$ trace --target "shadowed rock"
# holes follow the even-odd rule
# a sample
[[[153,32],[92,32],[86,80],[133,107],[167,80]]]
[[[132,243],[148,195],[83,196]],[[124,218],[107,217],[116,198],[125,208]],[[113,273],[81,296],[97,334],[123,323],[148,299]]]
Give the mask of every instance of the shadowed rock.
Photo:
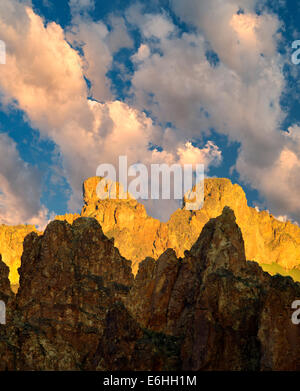
[[[255,263],[245,261],[244,244],[240,229],[236,223],[233,211],[226,207],[220,217],[211,220],[206,224],[199,238],[190,251],[186,251],[184,259],[177,259],[173,251],[169,250],[160,257],[156,263],[151,258],[142,262],[137,276],[126,303],[133,316],[142,325],[153,330],[182,338],[181,354],[182,368],[186,370],[300,370],[300,328],[291,323],[291,304],[300,294],[300,285],[293,282],[291,278],[278,276],[272,277],[266,273]]]
[[[11,313],[8,326],[0,328],[0,347],[1,369],[44,370],[270,370],[300,370],[300,328],[292,323],[292,302],[300,297],[300,284],[294,283],[291,278],[278,276],[273,277],[263,272],[257,263],[246,261],[242,234],[231,208],[225,207],[221,215],[207,223],[190,251],[186,251],[183,258],[178,258],[173,248],[166,250],[158,259],[148,258],[141,262],[136,279],[131,272],[131,263],[120,255],[112,240],[107,238],[96,220],[89,218],[79,218],[71,225],[63,220],[50,223],[42,236],[32,233],[25,239],[20,274],[20,288],[15,300],[9,289],[6,267],[0,264],[0,286],[8,299]]]
[[[113,241],[105,237],[99,224],[96,220],[87,218],[79,218],[71,225],[66,222],[56,221],[50,223],[42,236],[32,233],[25,240],[20,271],[20,287],[16,298],[17,310],[15,316],[15,322],[20,333],[17,344],[19,348],[16,369],[53,370],[84,369],[86,358],[96,349],[102,334],[107,311],[113,303],[124,298],[133,282],[133,276],[131,272],[130,262],[120,256],[119,252],[113,245]]]

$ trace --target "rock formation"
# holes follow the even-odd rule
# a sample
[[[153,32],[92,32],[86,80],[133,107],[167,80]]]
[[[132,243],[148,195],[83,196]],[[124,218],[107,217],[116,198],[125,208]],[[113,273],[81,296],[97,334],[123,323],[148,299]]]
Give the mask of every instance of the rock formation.
[[[241,231],[236,223],[233,211],[225,206],[222,216],[215,219],[211,219],[205,226],[200,236],[190,251],[186,251],[183,259],[177,259],[174,250],[167,250],[156,262],[152,259],[147,259],[141,263],[135,282],[126,301],[127,308],[143,327],[182,339],[181,354],[182,369],[187,370],[300,370],[300,328],[291,322],[291,304],[300,294],[300,283],[294,283],[290,277],[272,276],[262,271],[256,262],[246,261]]]
[[[292,275],[295,280],[300,280],[300,228],[290,222],[281,222],[265,211],[259,212],[255,208],[248,207],[245,193],[239,185],[233,184],[227,179],[206,179],[204,185],[204,207],[197,211],[191,211],[180,209],[174,212],[167,223],[162,223],[147,215],[144,206],[133,199],[125,200],[101,200],[97,197],[96,188],[101,178],[93,177],[84,182],[84,205],[81,215],[96,218],[101,225],[104,233],[110,238],[114,238],[116,246],[122,255],[128,259],[132,260],[134,275],[137,271],[139,262],[148,257],[156,259],[168,248],[174,249],[178,257],[182,257],[185,250],[190,250],[200,234],[205,224],[212,218],[219,216],[225,206],[229,206],[235,213],[237,222],[241,229],[245,243],[246,257],[257,262],[262,265],[269,265],[276,264],[287,270],[287,273]]]
[[[184,209],[180,209],[174,212],[167,223],[162,223],[158,220],[148,216],[144,206],[131,198],[127,200],[101,200],[97,197],[96,188],[101,178],[93,177],[85,181],[83,186],[84,204],[81,214],[84,217],[92,217],[98,220],[106,236],[113,239],[122,256],[132,261],[133,274],[137,273],[139,263],[147,257],[157,258],[169,248],[173,249],[178,257],[184,257],[184,250],[190,250],[200,234],[205,224],[212,218],[219,216],[225,206],[229,206],[234,211],[245,241],[246,257],[259,263],[264,269],[272,274],[276,273],[291,275],[295,281],[300,281],[300,228],[290,222],[281,222],[265,211],[259,212],[255,209],[247,206],[246,195],[239,185],[233,184],[227,179],[206,179],[204,186],[205,199],[203,208],[197,211],[188,211]],[[33,226],[20,226],[14,227],[0,226],[0,252],[2,259],[10,268],[10,280],[14,290],[17,286],[19,277],[17,272],[20,262],[23,246],[23,240],[28,233],[37,231]],[[56,220],[66,221],[71,224],[78,218],[78,214],[67,214],[63,216],[57,216]]]
[[[28,234],[32,232],[36,232],[36,228],[32,225],[24,225],[14,226],[0,225],[0,253],[2,256],[2,261],[10,268],[10,272],[9,277],[12,286],[18,285],[19,280],[18,269],[21,263],[21,257],[23,250],[23,243],[24,239]]]
[[[11,324],[13,316],[15,309],[15,301],[14,295],[10,287],[9,274],[9,269],[7,265],[2,262],[1,255],[0,257],[0,299],[5,305],[5,315],[6,325],[0,324],[0,370],[4,370],[7,369],[11,370],[15,369],[14,360],[14,351],[15,333],[16,329],[14,327],[6,326]]]
[[[135,280],[131,270],[131,262],[122,257],[112,241],[105,236],[98,222],[91,218],[79,218],[71,224],[65,221],[55,221],[49,224],[42,236],[32,233],[25,239],[20,271],[20,288],[15,299],[9,289],[7,267],[0,263],[0,290],[8,300],[8,324],[0,327],[0,368],[26,370],[277,370],[300,370],[300,328],[292,323],[291,303],[300,297],[300,284],[294,282],[290,277],[272,276],[262,271],[257,263],[246,261],[243,238],[232,209],[225,207],[221,216],[210,220],[205,226],[189,252],[185,251],[184,258],[178,258],[173,248],[166,250],[158,259],[148,258],[141,262]]]
[[[56,221],[49,224],[42,236],[32,233],[25,238],[20,274],[20,286],[15,301],[16,307],[13,318],[5,328],[7,340],[14,340],[6,346],[7,356],[15,355],[14,369],[37,370],[84,369],[89,356],[97,346],[103,330],[106,312],[114,302],[123,299],[133,282],[133,276],[131,272],[130,262],[121,257],[118,250],[113,246],[113,241],[105,237],[98,222],[93,219],[79,218],[71,225],[66,222]],[[11,369],[11,359],[1,364]]]

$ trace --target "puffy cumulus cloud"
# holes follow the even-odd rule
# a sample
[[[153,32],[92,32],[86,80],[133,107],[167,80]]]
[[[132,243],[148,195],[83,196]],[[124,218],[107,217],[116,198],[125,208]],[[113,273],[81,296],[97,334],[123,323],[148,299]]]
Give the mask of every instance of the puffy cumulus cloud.
[[[124,103],[109,100],[103,103],[87,99],[87,92],[84,76],[86,71],[84,60],[88,61],[90,68],[92,60],[105,61],[105,51],[97,52],[97,42],[101,50],[101,40],[107,36],[106,27],[100,23],[80,25],[78,34],[86,45],[84,59],[68,44],[61,28],[53,22],[45,26],[42,19],[29,8],[15,2],[16,8],[24,20],[25,30],[17,29],[8,21],[0,20],[0,33],[9,45],[7,64],[0,76],[0,84],[2,101],[8,103],[15,102],[27,115],[33,127],[37,128],[43,135],[51,138],[58,146],[62,155],[64,172],[73,190],[73,195],[69,204],[71,209],[77,209],[81,204],[81,194],[82,182],[85,178],[95,175],[97,166],[102,163],[111,163],[117,166],[119,155],[127,154],[129,164],[144,160],[151,161],[152,153],[148,148],[154,128],[151,120],[144,114]],[[97,83],[96,66],[87,72],[101,99],[108,99],[110,95],[105,95],[103,86]],[[27,209],[33,214],[33,207]],[[100,76],[99,83],[104,82]],[[102,70],[97,68],[101,76]],[[104,52],[104,59],[100,56]],[[92,71],[96,71],[93,78]]]
[[[87,11],[94,2],[81,0],[70,2],[73,18],[71,26],[66,33],[55,23],[47,24],[26,5],[17,1],[2,0],[0,7],[0,36],[7,44],[7,65],[0,70],[0,94],[2,102],[15,104],[26,113],[32,126],[57,144],[62,154],[64,172],[73,190],[70,206],[75,210],[81,203],[81,181],[94,173],[100,163],[111,163],[117,166],[118,155],[127,155],[130,163],[141,162],[146,164],[166,162],[173,163],[194,162],[199,159],[209,166],[221,162],[221,152],[211,140],[201,148],[195,146],[189,141],[210,139],[211,129],[228,136],[230,140],[239,142],[241,146],[235,168],[244,180],[260,191],[266,197],[276,214],[300,214],[296,174],[300,150],[295,140],[296,128],[293,137],[284,135],[279,130],[284,115],[280,106],[280,97],[286,85],[282,69],[283,62],[276,50],[279,22],[276,16],[265,11],[258,15],[254,12],[257,2],[253,0],[206,1],[202,0],[172,1],[174,10],[182,20],[195,26],[194,33],[180,33],[166,14],[144,14],[140,6],[133,6],[126,13],[126,20],[121,17],[110,17],[108,26],[101,22],[90,21]],[[133,106],[113,100],[107,73],[111,67],[114,53],[123,47],[132,47],[132,40],[126,30],[127,22],[140,28],[142,43],[132,59],[136,70],[132,78]],[[167,127],[163,130],[143,113],[145,109],[160,123]],[[207,54],[209,50],[215,52],[219,59],[214,65]],[[279,197],[282,193],[289,194],[290,202]],[[150,151],[149,144],[161,147]],[[88,90],[85,78],[89,80],[90,90]],[[86,99],[91,95],[95,100]],[[153,210],[158,210],[154,202]]]
[[[163,16],[159,15],[145,15],[142,28],[143,33],[146,38],[156,37],[161,39],[166,37],[170,34],[175,30],[174,25],[168,21],[168,19]]]
[[[101,101],[110,100],[112,96],[110,89],[110,83],[106,75],[110,68],[112,63],[112,54],[105,41],[108,36],[108,29],[101,21],[97,22],[93,22],[88,20],[79,20],[78,23],[74,24],[67,35],[70,43],[75,47],[82,50],[83,54],[82,60],[84,76],[90,81],[91,85],[90,93],[94,99]]]
[[[152,131],[152,121],[139,112],[120,102],[109,100],[103,104],[87,99],[87,91],[84,75],[89,76],[95,88],[95,95],[104,99],[110,98],[109,89],[105,87],[104,71],[97,68],[104,81],[96,72],[97,62],[106,64],[106,57],[110,56],[108,50],[98,51],[97,42],[101,50],[101,40],[107,36],[107,28],[100,23],[90,24],[84,23],[79,26],[77,38],[80,36],[85,45],[84,59],[67,43],[63,30],[55,23],[45,24],[41,17],[35,14],[31,9],[14,0],[10,17],[0,18],[0,34],[8,44],[7,65],[1,69],[0,80],[1,99],[3,103],[15,104],[25,112],[32,126],[40,131],[46,137],[50,137],[58,146],[62,156],[64,172],[73,190],[73,195],[69,206],[76,210],[81,204],[81,196],[82,180],[95,174],[97,166],[102,162],[115,163],[118,154],[127,154],[131,160],[141,159],[147,154],[150,135]],[[17,13],[22,20],[23,30],[15,21],[13,16]],[[86,75],[86,60],[89,67]]]
[[[151,52],[149,46],[146,44],[141,44],[138,50],[131,58],[134,63],[137,63],[142,62],[150,56]]]
[[[277,45],[281,37],[278,32],[281,25],[277,16],[268,12],[266,7],[260,15],[255,12],[258,2],[245,0],[223,2],[219,1],[189,0],[185,2],[172,0],[174,10],[183,22],[193,24],[195,31],[190,33],[170,34],[159,41],[144,40],[133,58],[135,65],[135,72],[132,79],[132,90],[137,108],[149,111],[162,124],[173,123],[173,128],[166,132],[161,141],[161,146],[169,151],[179,143],[184,145],[189,140],[209,137],[211,129],[228,136],[230,140],[240,143],[238,159],[234,167],[243,181],[259,191],[274,214],[300,219],[300,210],[298,170],[300,151],[296,128],[293,127],[294,136],[288,136],[280,130],[285,115],[279,102],[286,86],[283,70],[284,61],[277,51]],[[218,59],[215,63],[211,59],[212,52]]]
[[[41,175],[38,170],[30,166],[21,159],[17,150],[16,145],[7,135],[2,133],[0,136],[0,224],[25,224],[23,223],[33,224],[42,229],[48,221],[47,216],[48,212],[46,208],[40,204],[41,188]]]
[[[128,32],[124,17],[118,17],[111,15],[109,19],[110,28],[111,28],[110,32],[108,35],[107,40],[107,44],[110,49],[112,53],[118,52],[119,49],[124,48],[132,48],[134,43]]]
[[[181,165],[187,164],[191,164],[193,165],[198,164],[202,164],[206,167],[213,165],[219,165],[222,160],[222,153],[218,146],[213,143],[212,141],[208,141],[203,149],[193,146],[191,142],[187,142],[184,146],[184,148],[178,147],[177,153],[179,156],[179,161]]]
[[[73,183],[76,183],[76,153],[79,161],[85,153],[87,161],[89,154],[84,148],[84,141],[91,140],[94,117],[87,100],[87,94],[82,67],[82,60],[76,51],[66,42],[63,30],[56,23],[51,23],[45,26],[43,20],[28,7],[16,1],[7,2],[8,7],[0,16],[0,34],[7,44],[7,64],[1,68],[0,83],[1,99],[3,103],[13,103],[26,113],[33,127],[39,129],[41,134],[54,140],[60,148],[64,159],[66,175],[72,175],[72,178],[68,178],[74,190]],[[77,141],[82,138],[82,149]],[[91,175],[96,171],[94,165]],[[32,208],[27,209],[32,212]]]
[[[248,167],[240,157],[237,162],[237,167],[242,176],[242,179],[261,191],[268,201],[268,206],[272,213],[287,216],[291,219],[296,218],[299,222],[300,210],[299,195],[300,187],[299,173],[300,165],[300,158],[292,151],[285,146],[278,156],[271,167]]]
[[[63,122],[66,117],[76,118],[77,114],[84,103],[83,98],[86,94],[86,87],[82,73],[80,56],[65,42],[63,30],[55,23],[50,23],[45,27],[42,19],[32,11],[31,7],[26,7],[16,2],[9,2],[16,7],[11,9],[11,14],[9,18],[7,9],[5,14],[7,18],[0,17],[0,34],[7,46],[7,64],[1,68],[0,79],[0,88],[2,101],[9,103],[17,101],[20,108],[26,112],[31,120],[38,125],[42,132],[52,133]],[[22,26],[15,25],[14,19],[16,13],[20,16]]]
[[[208,134],[211,128],[228,135],[233,140],[250,144],[255,138],[259,138],[259,149],[265,149],[270,143],[270,135],[276,138],[274,134],[282,117],[282,113],[280,109],[280,98],[284,84],[284,78],[281,71],[281,66],[275,62],[271,68],[263,57],[259,57],[257,65],[257,78],[249,84],[247,76],[243,78],[230,68],[221,63],[217,66],[212,66],[206,57],[206,47],[204,38],[200,35],[185,34],[180,38],[173,38],[165,41],[160,47],[164,55],[153,54],[137,64],[137,68],[132,80],[137,105],[140,109],[145,108],[163,123],[173,123],[177,129],[182,129],[175,136],[182,140]],[[265,153],[261,155],[260,160],[265,160],[269,156]]]
[[[182,20],[193,24],[209,43],[211,47],[218,55],[222,63],[244,76],[256,78],[257,64],[258,58],[262,53],[266,57],[271,57],[276,54],[276,40],[274,40],[274,36],[280,24],[278,18],[274,15],[263,13],[258,16],[255,12],[257,5],[265,2],[260,2],[253,0],[231,0],[224,2],[217,0],[213,0],[209,2],[202,0],[188,0],[184,3],[179,0],[173,0],[172,3],[175,11]],[[240,13],[241,9],[244,13]]]
[[[165,38],[175,31],[175,27],[168,17],[164,13],[160,14],[145,14],[143,8],[141,4],[137,3],[127,9],[126,14],[126,18],[128,22],[137,26],[138,26],[142,33],[144,38],[149,39],[154,38],[161,39]]]
[[[247,15],[243,14],[234,14],[230,20],[230,24],[240,40],[248,42],[254,46],[254,47],[258,44],[255,30],[256,30],[259,24],[259,18],[255,15],[251,14]]]
[[[133,41],[127,30],[124,17],[109,16],[109,27],[100,21],[94,22],[88,15],[74,14],[72,24],[68,29],[67,34],[67,38],[71,45],[77,49],[81,50],[83,54],[81,58],[83,65],[82,69],[85,77],[90,81],[90,89],[89,94],[95,99],[102,102],[112,99],[112,94],[110,88],[110,81],[107,77],[107,73],[111,68],[114,54],[122,48],[129,48],[133,47]]]

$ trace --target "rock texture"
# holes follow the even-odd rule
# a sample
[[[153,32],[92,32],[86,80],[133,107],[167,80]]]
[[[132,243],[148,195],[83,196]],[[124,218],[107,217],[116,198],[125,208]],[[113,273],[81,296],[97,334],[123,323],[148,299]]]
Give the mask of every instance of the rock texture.
[[[112,306],[114,302],[122,299],[127,293],[133,282],[133,276],[131,272],[130,262],[121,257],[118,250],[113,246],[113,241],[108,239],[104,236],[101,227],[95,219],[79,218],[71,225],[66,222],[56,221],[50,223],[42,236],[32,233],[26,237],[24,244],[24,252],[22,256],[22,265],[20,269],[20,287],[15,300],[16,307],[13,318],[6,328],[7,339],[13,340],[13,344],[8,344],[6,351],[15,355],[14,369],[31,370],[39,370],[84,369],[89,357],[97,346],[103,330],[107,310]],[[11,360],[4,360],[8,369],[12,366]]]
[[[162,238],[162,233],[160,221],[148,216],[144,206],[131,198],[124,200],[100,200],[96,193],[96,188],[100,180],[100,177],[93,177],[84,182],[83,188],[84,206],[81,215],[83,216],[96,218],[101,225],[105,234],[109,237],[114,239],[116,247],[119,248],[121,254],[128,259],[132,260],[133,270],[136,275],[139,262],[148,256],[153,256],[157,258],[165,249],[166,243],[166,237]]]
[[[205,224],[212,218],[219,216],[225,206],[229,206],[235,213],[237,222],[241,229],[245,243],[246,257],[255,261],[262,265],[278,264],[296,279],[300,281],[299,274],[291,272],[294,268],[300,270],[300,228],[290,222],[281,222],[265,211],[259,212],[255,208],[248,207],[245,193],[239,185],[233,184],[227,179],[218,179],[214,178],[205,180],[204,189],[205,198],[203,208],[197,211],[191,211],[180,209],[174,212],[166,224],[148,216],[143,205],[133,199],[125,200],[101,200],[97,197],[96,189],[101,177],[93,177],[84,182],[84,205],[81,215],[96,218],[102,226],[104,234],[115,240],[115,244],[123,256],[132,260],[134,275],[137,271],[139,263],[148,256],[156,259],[169,248],[174,249],[178,257],[182,257],[185,250],[190,250],[200,234]]]
[[[256,262],[246,262],[242,233],[236,223],[233,211],[225,206],[222,216],[208,221],[199,238],[190,250],[185,252],[185,257],[177,259],[174,250],[167,250],[156,262],[152,259],[147,259],[140,264],[140,268],[134,284],[127,299],[126,304],[132,315],[145,328],[176,337],[182,340],[180,357],[183,370],[300,370],[300,328],[291,322],[291,304],[300,294],[300,284],[294,282],[290,277],[272,276],[263,272]]]
[[[147,257],[157,258],[169,248],[174,249],[177,256],[184,257],[184,250],[190,250],[200,234],[205,224],[212,218],[219,216],[225,206],[229,206],[234,211],[245,241],[246,257],[259,263],[264,269],[272,274],[278,273],[292,276],[295,281],[300,281],[300,228],[290,222],[281,222],[265,211],[260,212],[248,206],[245,194],[241,187],[233,184],[227,179],[206,179],[204,186],[205,199],[203,208],[198,211],[177,210],[170,218],[167,223],[162,223],[158,220],[148,216],[144,206],[131,198],[127,200],[101,200],[97,197],[96,188],[102,178],[94,177],[85,181],[83,186],[84,200],[84,206],[81,213],[82,217],[92,217],[98,220],[106,236],[113,239],[122,256],[132,261],[132,267],[134,275],[138,272],[139,263]],[[24,238],[31,232],[36,232],[35,226],[19,226],[13,227],[0,225],[0,252],[2,259],[10,268],[10,279],[13,290],[17,290],[19,279],[17,270],[20,265]],[[67,214],[63,216],[57,216],[55,220],[66,221],[71,224],[80,216],[76,214]]]
[[[12,285],[18,285],[19,280],[18,269],[21,263],[21,257],[23,250],[23,243],[24,239],[28,234],[32,232],[36,232],[36,228],[31,225],[24,225],[14,226],[0,225],[0,254],[2,254],[2,260],[10,269],[9,279]]]
[[[0,369],[19,370],[174,370],[178,369],[205,370],[300,370],[300,328],[292,323],[291,303],[300,297],[300,285],[288,277],[273,277],[263,272],[256,262],[246,262],[242,233],[236,223],[233,211],[226,207],[221,216],[209,221],[190,251],[186,251],[183,258],[178,258],[174,250],[168,249],[158,259],[148,258],[141,262],[135,280],[131,270],[131,262],[122,257],[112,241],[105,236],[98,222],[91,218],[79,218],[71,225],[65,221],[55,221],[50,223],[42,236],[32,233],[25,239],[20,272],[20,288],[15,299],[9,287],[7,266],[0,262],[0,290],[8,302],[8,324],[0,327]]]
[[[0,370],[4,370],[7,369],[12,370],[15,368],[14,361],[15,331],[17,330],[13,327],[9,326],[12,322],[15,309],[15,298],[13,293],[10,287],[9,274],[9,268],[3,263],[0,254],[0,300],[5,303],[6,309],[6,325],[0,324]]]
[[[123,303],[129,292],[134,280],[131,270],[131,262],[122,257],[114,246],[113,241],[105,237],[99,224],[95,219],[79,218],[71,225],[65,221],[55,221],[50,223],[42,236],[32,233],[26,236],[20,271],[20,287],[15,299],[9,288],[8,267],[0,262],[0,297],[4,297],[8,305],[9,318],[6,326],[0,326],[0,370],[78,370],[103,369],[108,366],[117,369],[137,368],[142,369],[155,368],[159,370],[179,368],[179,348],[176,343],[177,339],[170,336],[164,336],[162,341],[155,333],[144,331],[128,312]],[[128,355],[132,351],[132,359],[128,360]],[[147,360],[142,359],[147,350]],[[118,361],[114,355],[119,354]]]

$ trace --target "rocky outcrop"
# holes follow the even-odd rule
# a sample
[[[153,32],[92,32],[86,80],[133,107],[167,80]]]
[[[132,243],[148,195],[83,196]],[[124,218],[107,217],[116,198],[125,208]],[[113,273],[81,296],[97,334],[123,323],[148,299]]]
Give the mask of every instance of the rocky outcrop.
[[[105,328],[104,332],[92,361],[91,369],[95,370],[122,371],[130,370],[141,371],[147,371],[151,370],[156,371],[181,370],[180,347],[181,342],[179,338],[164,334],[155,332],[151,330],[142,328],[138,323],[131,315],[122,303],[115,303],[107,314]]]
[[[234,212],[244,238],[245,244],[246,257],[259,263],[267,270],[272,273],[274,264],[280,267],[279,272],[289,274],[296,280],[300,280],[300,228],[290,222],[281,222],[265,211],[259,212],[255,208],[248,207],[245,193],[239,185],[231,183],[229,179],[219,179],[215,178],[205,179],[204,188],[204,203],[203,208],[197,211],[191,211],[180,209],[173,213],[166,224],[148,216],[143,205],[133,199],[123,200],[101,200],[97,197],[96,188],[101,178],[93,177],[84,182],[84,205],[81,215],[96,218],[102,226],[104,234],[115,240],[115,244],[123,256],[132,260],[134,275],[137,271],[139,263],[147,257],[157,258],[169,248],[174,249],[177,256],[184,257],[184,250],[190,250],[200,234],[205,224],[212,218],[219,216],[225,206],[229,206]],[[274,273],[279,270],[274,267]]]
[[[96,348],[103,332],[106,312],[114,302],[123,299],[133,282],[133,276],[131,272],[130,262],[121,257],[118,250],[113,246],[113,241],[108,239],[104,236],[101,227],[95,219],[79,218],[71,225],[66,222],[56,221],[50,223],[42,236],[32,233],[25,239],[20,272],[20,287],[16,297],[16,308],[13,320],[7,329],[10,339],[13,333],[18,335],[14,345],[17,346],[15,365],[15,369],[30,370],[39,370],[84,369],[89,357]],[[12,364],[8,361],[7,368]]]
[[[24,239],[28,234],[32,232],[36,232],[36,228],[31,225],[24,225],[14,226],[0,225],[0,253],[2,256],[2,261],[9,267],[10,271],[9,278],[11,283],[13,287],[19,284],[19,280],[18,269],[21,263],[21,258],[23,250],[23,243]]]
[[[0,266],[0,285],[10,299],[8,324],[0,329],[0,347],[1,369],[41,370],[290,370],[300,370],[300,328],[292,323],[292,302],[300,297],[300,285],[288,277],[272,276],[262,271],[257,263],[246,261],[242,233],[236,222],[234,212],[226,206],[221,216],[209,221],[190,251],[186,251],[183,258],[178,258],[173,249],[168,249],[158,259],[148,258],[141,262],[135,280],[131,271],[131,262],[122,257],[111,239],[106,238],[97,220],[89,218],[79,218],[71,225],[65,221],[55,221],[50,223],[42,236],[32,233],[25,239],[20,272],[20,288],[15,299],[8,290],[7,267]]]
[[[174,250],[166,251],[156,262],[152,259],[147,259],[140,264],[140,268],[134,284],[127,299],[126,304],[132,315],[145,328],[182,339],[181,354],[182,368],[186,370],[300,370],[300,328],[292,323],[291,318],[292,314],[291,303],[300,296],[300,284],[294,282],[290,277],[272,276],[263,272],[256,262],[246,262],[242,233],[236,223],[233,211],[226,207],[221,216],[208,222],[205,226],[199,238],[190,250],[185,252],[185,258],[177,259]]]
[[[3,312],[3,302],[5,305],[5,320],[6,324],[0,324],[0,370],[4,370],[8,369],[13,370],[15,367],[14,363],[15,341],[16,340],[15,335],[16,329],[13,327],[11,327],[15,310],[15,298],[13,293],[10,287],[9,274],[9,268],[3,263],[0,254],[0,293],[1,309]]]
[[[84,206],[81,213],[82,216],[96,218],[101,225],[104,233],[110,238],[114,238],[115,244],[125,258],[130,259],[132,263],[133,272],[136,274],[139,262],[148,256],[152,256],[156,258],[166,249],[166,238],[161,238],[162,233],[160,221],[148,216],[145,207],[134,199],[130,198],[122,200],[116,199],[100,200],[96,193],[96,189],[100,179],[99,177],[93,177],[84,182],[83,188]],[[162,243],[161,247],[158,243]]]
[[[265,211],[259,212],[255,208],[248,207],[245,194],[241,187],[227,179],[210,178],[205,180],[204,187],[205,200],[203,208],[197,211],[191,211],[180,209],[173,213],[167,223],[162,223],[158,220],[148,216],[144,206],[130,197],[124,200],[100,200],[95,192],[101,177],[92,177],[85,181],[83,186],[84,206],[81,213],[82,217],[92,217],[98,220],[106,236],[113,239],[122,256],[132,261],[132,267],[134,275],[138,272],[139,263],[147,257],[157,258],[169,248],[173,249],[178,257],[184,257],[184,250],[190,250],[200,234],[205,224],[212,218],[219,216],[225,206],[229,206],[234,212],[243,235],[245,243],[246,257],[259,263],[264,269],[272,274],[279,273],[285,275],[291,275],[295,281],[300,281],[300,228],[290,222],[281,222]],[[35,226],[23,226],[11,227],[1,225],[0,230],[0,252],[2,259],[10,268],[10,279],[13,289],[17,290],[19,278],[17,270],[20,265],[24,238],[31,232],[36,232]],[[76,214],[67,214],[63,216],[57,216],[55,220],[66,221],[71,224],[80,216]]]
[[[2,257],[0,254],[0,300],[5,300],[3,301],[7,302],[7,299],[12,296],[12,293],[9,280],[8,278],[9,274],[9,267],[2,261]]]

